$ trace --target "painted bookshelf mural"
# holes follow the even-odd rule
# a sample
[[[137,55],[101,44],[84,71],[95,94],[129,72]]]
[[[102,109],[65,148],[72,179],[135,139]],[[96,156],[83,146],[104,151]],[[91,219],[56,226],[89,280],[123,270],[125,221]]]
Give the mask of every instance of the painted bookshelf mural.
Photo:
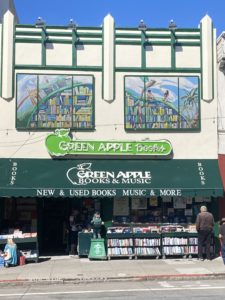
[[[158,77],[136,76],[125,76],[125,128],[128,129],[140,130],[171,129],[200,129],[199,114],[199,85],[198,77]]]
[[[30,74],[17,74],[17,129],[26,129],[63,128],[92,129],[94,125],[93,96],[93,76],[87,76],[55,75],[47,75],[43,74],[38,75]]]

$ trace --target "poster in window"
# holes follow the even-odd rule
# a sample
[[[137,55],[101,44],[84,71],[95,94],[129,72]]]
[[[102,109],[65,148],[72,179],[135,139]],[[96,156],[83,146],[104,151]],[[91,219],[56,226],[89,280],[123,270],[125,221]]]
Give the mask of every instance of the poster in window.
[[[133,198],[131,199],[132,203],[132,209],[147,209],[147,198]]]
[[[186,197],[186,203],[188,204],[192,204],[192,197]]]
[[[128,197],[124,197],[118,198],[120,197],[116,197],[114,198],[113,207],[113,215],[116,216],[128,216],[129,214],[129,199]]]
[[[207,202],[211,202],[211,197],[204,197],[204,201]]]
[[[164,196],[163,198],[162,196],[162,202],[165,203],[171,203],[172,202],[172,198],[168,196]]]
[[[175,209],[181,209],[186,208],[186,199],[182,197],[174,197],[173,200],[174,205],[173,205]]]
[[[193,213],[192,209],[185,209],[184,213],[186,217],[187,216],[192,216],[193,214]]]
[[[201,196],[196,196],[195,199],[196,204],[197,203],[201,203],[204,202],[204,198]]]
[[[149,200],[149,205],[152,206],[157,207],[158,205],[158,198],[156,197],[150,197]]]

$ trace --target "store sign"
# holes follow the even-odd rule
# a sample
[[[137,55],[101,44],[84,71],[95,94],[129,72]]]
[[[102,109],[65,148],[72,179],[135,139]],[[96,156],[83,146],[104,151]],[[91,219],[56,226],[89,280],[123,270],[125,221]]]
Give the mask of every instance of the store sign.
[[[181,189],[163,189],[130,188],[125,188],[119,189],[115,187],[109,188],[92,188],[94,189],[80,187],[75,189],[36,189],[36,197],[121,197],[119,196],[126,197],[141,197],[162,196],[162,197],[169,196],[171,197],[176,196],[183,196]]]
[[[128,155],[153,156],[160,156],[167,157],[172,154],[172,146],[170,142],[166,140],[152,141],[142,141],[138,142],[134,141],[90,141],[72,140],[69,134],[71,129],[56,129],[54,134],[50,134],[46,139],[45,143],[47,148],[50,155],[54,156],[77,155],[111,155],[109,156],[117,155],[121,156]]]
[[[121,171],[117,172],[111,171],[94,171],[91,169],[92,163],[84,163],[76,166],[68,170],[66,175],[70,182],[74,185],[79,185],[84,186],[90,184],[102,184],[100,185],[109,184],[115,185],[118,184],[151,184],[151,171],[125,171],[127,172]]]
[[[68,182],[71,186],[70,188],[38,189],[37,192],[37,196],[81,197],[104,197],[127,196],[141,197],[160,196],[182,196],[182,192],[181,189],[159,188],[152,187],[154,176],[151,170],[152,169],[142,170],[138,168],[126,170],[122,170],[118,169],[114,170],[108,170],[103,167],[103,169],[96,169],[95,165],[91,162],[86,162],[77,164],[66,171],[65,175]]]

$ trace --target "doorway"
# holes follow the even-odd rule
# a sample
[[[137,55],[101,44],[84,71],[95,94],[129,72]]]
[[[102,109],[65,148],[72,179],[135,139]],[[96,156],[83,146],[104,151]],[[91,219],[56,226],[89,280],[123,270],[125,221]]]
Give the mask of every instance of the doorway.
[[[43,255],[62,255],[66,254],[67,248],[66,219],[67,221],[68,216],[70,201],[66,201],[69,199],[61,198],[57,198],[55,199],[51,198],[49,199],[44,199],[42,203],[41,215],[42,215],[41,237],[41,241],[40,250]]]

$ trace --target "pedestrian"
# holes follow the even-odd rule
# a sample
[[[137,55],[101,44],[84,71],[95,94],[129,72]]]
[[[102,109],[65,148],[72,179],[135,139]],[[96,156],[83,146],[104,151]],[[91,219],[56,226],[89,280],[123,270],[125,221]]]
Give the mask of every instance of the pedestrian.
[[[103,223],[99,212],[96,212],[94,215],[92,220],[91,223],[93,227],[93,237],[94,239],[99,238],[101,238],[101,227],[104,223],[104,221]]]
[[[0,255],[4,258],[4,266],[7,267],[12,266],[16,266],[17,264],[17,246],[14,242],[12,238],[8,238],[7,240],[7,244],[6,244],[4,249],[4,253]]]
[[[223,260],[224,266],[225,264],[225,218],[222,218],[220,223],[219,232],[219,238],[221,242],[221,252]]]
[[[76,210],[74,209],[69,217],[69,225],[68,229],[69,237],[69,253],[72,257],[73,256],[77,254],[78,238],[78,233],[81,229],[80,219],[78,210]]]
[[[198,258],[203,261],[203,248],[205,245],[205,249],[206,259],[209,260],[211,259],[210,250],[212,234],[213,234],[214,219],[213,215],[209,212],[207,211],[207,207],[205,206],[201,206],[200,208],[200,212],[197,216],[196,223],[196,229],[198,233]]]

